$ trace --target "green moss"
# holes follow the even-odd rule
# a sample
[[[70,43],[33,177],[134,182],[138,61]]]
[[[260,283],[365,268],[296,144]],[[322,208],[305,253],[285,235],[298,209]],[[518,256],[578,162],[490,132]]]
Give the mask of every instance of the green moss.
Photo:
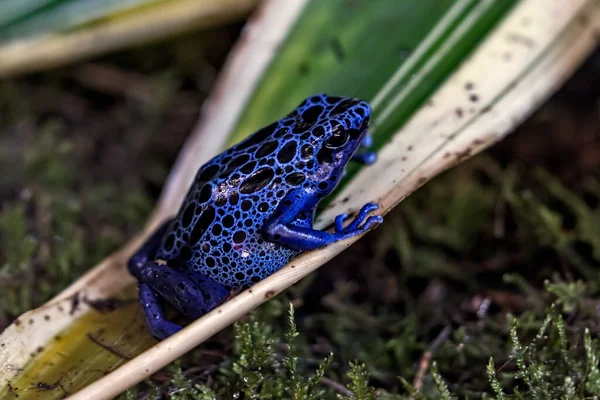
[[[444,400],[454,400],[457,398],[451,394],[446,383],[439,372],[437,368],[437,363],[434,362],[432,365],[431,373],[435,383],[441,399]]]
[[[342,395],[338,395],[338,399],[374,400],[376,397],[376,393],[374,388],[370,386],[368,381],[369,375],[366,370],[366,365],[356,362],[355,363],[349,362],[350,370],[347,374],[351,381],[348,385],[348,389],[353,393],[346,396]]]
[[[87,175],[73,166],[74,143],[63,137],[63,127],[54,120],[44,125],[42,130],[27,147],[18,163],[12,166],[17,174],[22,174],[27,180],[27,186],[20,189],[20,196],[1,204],[0,221],[0,241],[3,251],[0,258],[0,331],[13,319],[24,312],[40,305],[71,283],[87,269],[122,244],[125,237],[123,229],[128,226],[140,226],[152,208],[148,197],[135,190],[127,191],[123,198],[118,195],[124,191],[113,184],[94,184],[87,181]]]

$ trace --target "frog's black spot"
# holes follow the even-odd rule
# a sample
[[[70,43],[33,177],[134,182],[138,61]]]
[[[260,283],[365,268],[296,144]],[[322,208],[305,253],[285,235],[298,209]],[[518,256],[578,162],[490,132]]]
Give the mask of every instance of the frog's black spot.
[[[236,272],[235,277],[238,280],[243,280],[245,276],[242,272]]]
[[[233,237],[233,241],[236,243],[243,243],[246,238],[246,233],[242,231],[238,231],[234,233]]]
[[[164,250],[169,251],[173,248],[174,244],[175,236],[173,233],[170,233],[167,237],[164,243]]]
[[[227,228],[231,228],[234,224],[235,221],[233,217],[234,216],[228,215],[224,217],[222,221],[223,226]]]
[[[250,160],[250,156],[246,154],[244,154],[237,157],[230,162],[227,168],[227,172],[230,172],[246,163]]]
[[[281,148],[277,155],[277,159],[281,164],[285,164],[291,161],[295,156],[297,148],[297,142],[295,141],[289,141]]]
[[[318,184],[318,188],[321,190],[326,190],[329,186],[330,185],[326,182],[321,182]]]
[[[274,171],[270,168],[262,168],[257,171],[248,177],[240,186],[239,192],[243,194],[250,194],[262,189],[268,185],[274,177]]]
[[[304,144],[301,148],[301,152],[300,152],[302,160],[308,160],[313,156],[314,152],[314,147],[308,144]]]
[[[254,224],[253,223],[251,219],[248,219],[244,220],[244,226],[246,227],[250,227]]]
[[[333,132],[332,136],[328,139],[326,141],[324,146],[328,148],[338,148],[343,146],[347,143],[349,139],[349,135],[344,131],[342,131],[338,129]]]
[[[201,248],[203,252],[209,252],[211,248],[210,244],[206,242],[202,244]]]
[[[251,173],[254,169],[256,165],[256,163],[255,161],[251,161],[244,165],[240,170],[242,173],[247,174]]]
[[[211,165],[201,170],[200,169],[197,180],[202,182],[206,182],[213,178],[218,172],[219,170],[219,166],[217,165]]]
[[[292,129],[292,133],[295,134],[301,134],[305,132],[310,129],[312,125],[300,122],[298,122]]]
[[[341,102],[337,105],[334,108],[330,113],[330,116],[334,116],[345,112],[352,107],[357,104],[357,100],[348,99]]]
[[[240,219],[241,217],[241,212],[238,210],[237,209],[234,213],[234,217],[237,219]]]
[[[323,111],[323,107],[318,105],[317,106],[313,106],[304,111],[302,115],[302,119],[303,119],[305,123],[312,124],[316,122],[322,113]]]
[[[320,165],[321,164],[325,163],[330,164],[333,162],[333,150],[324,147],[316,154],[317,161]]]
[[[261,146],[254,155],[258,158],[262,158],[267,156],[274,152],[278,147],[279,145],[278,141],[269,141]]]
[[[246,199],[241,202],[241,206],[240,207],[242,211],[248,211],[250,210],[252,206],[252,202],[251,201]]]
[[[288,129],[286,128],[282,128],[278,130],[277,130],[274,135],[275,138],[280,138],[288,132]],[[288,120],[284,122],[291,122],[290,126],[293,122],[292,120]]]
[[[309,169],[312,169],[313,168],[315,163],[314,160],[309,160],[306,165]]]
[[[363,108],[361,107],[357,107],[356,106],[355,111],[360,117],[364,117],[365,116],[365,112]]]
[[[321,138],[325,136],[325,130],[322,126],[318,125],[320,126],[316,126],[311,132],[312,135],[317,138]]]
[[[284,172],[288,174],[292,172],[293,171],[293,167],[290,165],[289,165],[285,167]]]
[[[190,261],[192,257],[192,252],[189,246],[184,246],[181,250],[179,256],[181,260],[186,261]]]
[[[254,283],[256,283],[260,281],[261,280],[260,277],[256,276],[252,276],[252,278],[250,280]]]
[[[227,201],[227,198],[224,193],[218,193],[214,201],[215,205],[220,207],[224,205]]]
[[[200,203],[204,203],[210,200],[212,193],[212,187],[211,185],[207,183],[202,188],[198,196],[198,200]]]
[[[248,138],[235,147],[238,149],[244,149],[257,144],[264,142],[275,130],[279,125],[277,121],[265,127],[256,132]]]
[[[222,248],[225,253],[226,253],[230,252],[232,248],[232,245],[230,243],[224,242]]]
[[[235,193],[231,193],[229,197],[229,204],[233,206],[237,205],[239,200],[239,194]]]
[[[312,103],[316,103],[319,104],[323,101],[321,97],[322,96],[314,96],[310,98],[310,100]]]
[[[216,236],[219,236],[221,234],[222,230],[222,226],[219,224],[214,224],[212,228],[212,234]]]
[[[296,186],[297,186],[304,182],[306,178],[305,174],[301,172],[296,172],[291,174],[286,177],[286,181],[289,185]]]
[[[222,259],[221,259],[223,264],[228,265],[230,263],[230,259],[227,257],[222,257]],[[229,267],[224,267],[228,269],[226,270],[229,270]]]
[[[212,223],[215,217],[215,211],[213,207],[209,207],[205,210],[204,210],[198,219],[190,236],[190,241],[193,243],[198,243],[200,240],[203,234],[211,223]]]
[[[225,214],[225,210],[222,208],[221,207],[218,211],[219,216],[224,216]]]
[[[285,191],[281,190],[279,190],[276,195],[279,198],[283,198],[285,194]]]
[[[269,208],[269,207],[268,203],[264,202],[263,202],[259,204],[257,208],[259,211],[264,212],[268,210]]]

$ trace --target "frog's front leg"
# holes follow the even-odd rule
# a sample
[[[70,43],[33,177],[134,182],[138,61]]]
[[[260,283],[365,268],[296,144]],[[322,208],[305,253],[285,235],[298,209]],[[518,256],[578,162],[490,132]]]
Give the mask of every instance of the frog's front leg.
[[[292,223],[298,219],[300,214],[314,207],[316,203],[316,192],[299,189],[288,193],[282,200],[271,217],[266,222],[263,228],[263,235],[267,241],[279,243],[299,251],[308,251],[342,240],[358,235],[380,224],[384,219],[380,216],[370,216],[362,223],[367,214],[371,211],[379,207],[372,203],[367,203],[361,210],[353,222],[346,228],[341,228],[341,221],[337,223],[340,217],[344,219],[345,215],[336,218],[336,230],[332,233],[316,230],[311,227],[296,226]]]
[[[377,153],[373,152],[366,151],[362,152],[355,153],[352,157],[352,161],[359,162],[366,165],[371,165],[376,162],[377,157]],[[370,148],[373,144],[373,140],[371,135],[367,134],[364,137],[361,143],[361,148]]]

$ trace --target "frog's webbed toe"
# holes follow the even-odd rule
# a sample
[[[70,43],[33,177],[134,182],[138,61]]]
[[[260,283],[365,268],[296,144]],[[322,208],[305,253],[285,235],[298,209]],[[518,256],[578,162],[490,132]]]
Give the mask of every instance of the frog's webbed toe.
[[[377,159],[377,153],[373,152],[360,152],[362,153],[357,153],[352,156],[352,161],[358,162],[367,165],[371,165],[375,163]]]
[[[354,219],[347,227],[343,228],[343,221],[347,218],[347,214],[338,215],[335,220],[335,234],[339,236],[341,240],[361,233],[370,229],[374,228],[384,221],[381,216],[371,216],[361,225],[366,216],[371,212],[379,208],[377,204],[371,203],[366,203],[361,209],[358,214]]]

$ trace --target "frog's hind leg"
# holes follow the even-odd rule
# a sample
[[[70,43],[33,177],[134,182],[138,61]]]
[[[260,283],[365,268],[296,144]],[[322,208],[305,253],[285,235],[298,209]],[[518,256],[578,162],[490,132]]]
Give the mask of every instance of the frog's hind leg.
[[[148,284],[138,284],[140,303],[141,301],[144,318],[152,336],[157,339],[161,340],[172,335],[181,329],[182,327],[174,323],[167,320],[159,297]]]
[[[153,336],[163,339],[179,330],[179,326],[166,320],[160,304],[156,301],[145,301],[156,299],[160,296],[185,317],[191,319],[196,319],[213,309],[225,299],[230,292],[223,285],[208,277],[197,273],[188,274],[150,260],[141,268],[137,277],[140,282],[140,298],[145,317]]]
[[[138,279],[139,296],[145,319],[152,335],[159,339],[163,339],[180,330],[180,326],[167,320],[161,302],[163,298],[185,316],[194,319],[213,308],[227,296],[228,292],[226,288],[210,278],[194,273],[191,278],[178,271],[173,269],[166,265],[160,265],[153,261],[162,239],[172,219],[161,225],[128,261],[128,268],[131,274]]]

